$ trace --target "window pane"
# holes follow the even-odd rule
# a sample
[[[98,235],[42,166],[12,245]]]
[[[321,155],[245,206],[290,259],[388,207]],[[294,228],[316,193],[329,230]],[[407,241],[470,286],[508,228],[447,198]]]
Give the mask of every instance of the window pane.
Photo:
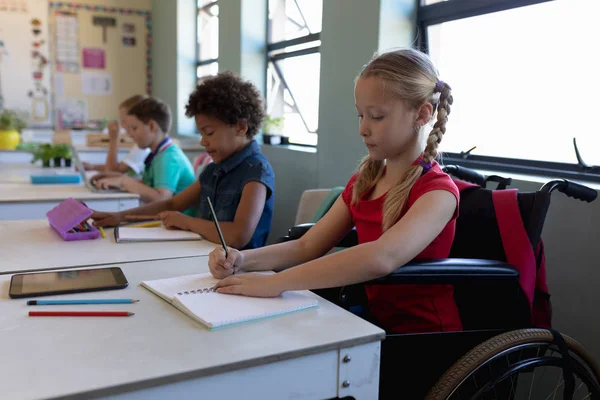
[[[320,54],[316,53],[277,61],[275,66],[271,61],[268,70],[267,105],[267,113],[273,117],[284,116],[284,133],[290,137],[290,142],[306,144],[316,144],[316,133],[318,125],[320,67]]]
[[[269,0],[269,42],[272,43],[304,36],[313,33],[317,33],[321,31],[322,23],[322,8],[323,0]]]
[[[218,16],[219,8],[217,1],[198,0],[198,56],[200,61],[205,60],[218,58],[218,40],[219,20]]]
[[[216,75],[218,72],[218,62],[214,62],[209,64],[203,65],[197,67],[197,77],[200,78],[206,76],[212,75]]]
[[[600,66],[600,58],[596,53],[599,33],[595,19],[596,0],[564,1],[551,2],[449,22],[430,27],[428,31],[430,52],[443,80],[452,86],[455,100],[442,146],[442,151],[459,152],[478,146],[471,154],[576,163],[572,142],[572,137],[577,137],[584,161],[593,164],[600,165],[600,153],[596,151],[600,142],[597,125],[593,123],[596,102],[600,88],[600,80],[596,79]]]

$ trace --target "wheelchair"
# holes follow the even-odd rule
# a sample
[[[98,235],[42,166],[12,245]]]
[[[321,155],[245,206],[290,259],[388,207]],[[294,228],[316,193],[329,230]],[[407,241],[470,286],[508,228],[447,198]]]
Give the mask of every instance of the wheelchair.
[[[455,237],[449,258],[442,260],[414,260],[385,277],[358,285],[319,290],[313,292],[376,324],[368,314],[364,285],[441,284],[452,284],[464,331],[414,334],[387,333],[382,343],[379,394],[379,399],[425,399],[429,400],[486,399],[510,400],[517,399],[600,399],[600,367],[577,341],[550,328],[538,329],[532,319],[532,311],[519,284],[519,271],[507,261],[492,204],[492,190],[486,188],[490,182],[498,183],[494,190],[505,190],[512,180],[498,176],[484,176],[472,170],[449,164],[443,168],[458,183],[470,182],[473,186],[461,191]],[[517,194],[519,212],[530,243],[537,257],[543,256],[542,229],[549,206],[551,193],[557,190],[570,197],[589,202],[596,200],[596,190],[565,180],[552,180],[535,192]],[[294,226],[278,242],[299,239],[314,223]],[[352,230],[336,247],[348,247],[358,244],[356,231]]]

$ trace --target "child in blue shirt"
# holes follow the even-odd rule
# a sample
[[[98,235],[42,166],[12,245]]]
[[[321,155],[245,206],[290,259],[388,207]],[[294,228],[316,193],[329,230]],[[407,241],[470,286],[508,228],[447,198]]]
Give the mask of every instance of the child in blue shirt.
[[[229,246],[239,249],[251,249],[265,245],[271,225],[274,202],[274,173],[270,164],[260,151],[260,146],[254,139],[264,118],[264,108],[260,93],[254,85],[231,73],[223,73],[202,80],[190,96],[186,109],[186,116],[194,117],[198,131],[202,135],[201,144],[213,160],[202,172],[198,180],[173,198],[117,213],[94,213],[92,217],[96,225],[109,226],[128,220],[129,216],[149,215],[160,219],[167,228],[187,230],[196,232],[212,242],[219,243],[219,237],[210,215],[207,198],[211,199],[226,242]],[[199,207],[195,218],[183,215],[181,211],[194,206]]]

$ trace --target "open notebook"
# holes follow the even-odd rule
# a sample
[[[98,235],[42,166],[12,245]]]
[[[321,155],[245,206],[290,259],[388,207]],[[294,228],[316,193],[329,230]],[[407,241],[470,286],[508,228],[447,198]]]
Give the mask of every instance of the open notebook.
[[[166,241],[180,241],[201,240],[202,236],[194,232],[179,230],[171,230],[167,229],[162,226],[156,227],[139,228],[122,226],[117,226],[114,231],[116,243],[129,242],[143,242]]]
[[[208,273],[204,273],[157,280],[144,281],[140,284],[158,296],[164,299],[193,319],[205,325],[211,330],[239,324],[260,319],[277,316],[319,306],[316,298],[301,292],[285,292],[280,297],[272,298],[257,298],[234,295],[219,294],[210,289],[219,281]]]

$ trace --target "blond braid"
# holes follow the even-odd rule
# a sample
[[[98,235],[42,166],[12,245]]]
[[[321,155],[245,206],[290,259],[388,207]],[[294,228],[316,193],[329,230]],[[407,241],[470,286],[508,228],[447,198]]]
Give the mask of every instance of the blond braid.
[[[437,121],[434,126],[427,139],[427,144],[425,149],[423,159],[430,164],[438,155],[438,146],[442,139],[446,131],[446,124],[451,110],[451,106],[453,102],[453,98],[451,92],[451,87],[442,81],[439,100],[437,107]]]

